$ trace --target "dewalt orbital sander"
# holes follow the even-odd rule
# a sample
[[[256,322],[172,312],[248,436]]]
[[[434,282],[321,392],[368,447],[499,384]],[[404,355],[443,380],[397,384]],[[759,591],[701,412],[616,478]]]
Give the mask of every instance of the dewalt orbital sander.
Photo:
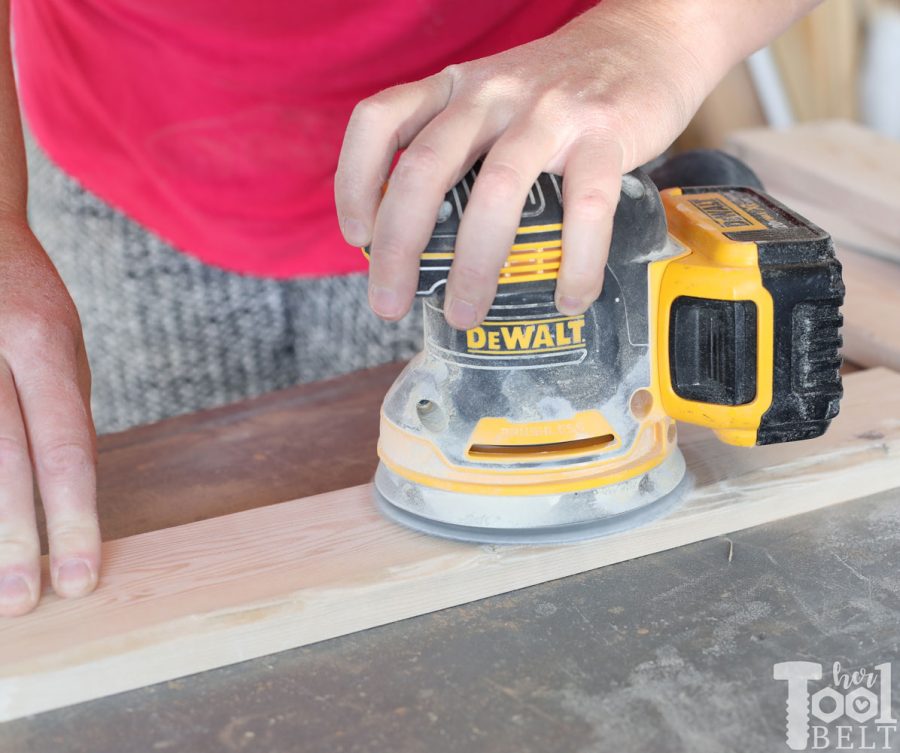
[[[418,295],[424,299],[424,351],[412,360],[386,395],[382,408],[375,489],[378,505],[387,516],[413,528],[442,536],[480,542],[549,543],[576,540],[630,528],[667,513],[678,503],[690,481],[677,442],[676,420],[709,427],[726,443],[745,447],[811,438],[822,434],[837,413],[842,390],[840,374],[842,274],[829,235],[764,193],[750,170],[723,153],[703,151],[671,160],[649,176],[639,169],[623,177],[602,294],[583,316],[562,316],[554,306],[554,288],[562,254],[562,177],[543,173],[532,188],[492,306],[482,325],[464,332],[451,328],[443,316],[444,286],[453,257],[457,231],[478,167],[446,194],[432,237],[421,255]]]

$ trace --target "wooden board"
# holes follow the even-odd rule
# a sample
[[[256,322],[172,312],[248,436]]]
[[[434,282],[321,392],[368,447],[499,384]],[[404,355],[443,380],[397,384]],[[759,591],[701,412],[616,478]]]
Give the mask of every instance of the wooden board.
[[[790,98],[795,118],[800,121],[834,117],[855,118],[857,109],[860,43],[865,32],[858,3],[845,0],[826,0],[790,27],[770,45]]]
[[[297,386],[231,405],[184,415],[99,438],[98,504],[103,540],[110,540],[268,505],[301,496],[309,496],[367,482],[374,475],[380,403],[406,363],[393,363],[326,380]]]
[[[842,308],[844,323],[842,331],[844,356],[854,362],[866,366],[885,366],[900,371],[900,263],[886,261],[844,249],[838,249],[838,255],[843,267],[843,277],[846,287],[845,303]]]
[[[731,136],[730,149],[758,172],[768,192],[833,235],[843,267],[847,293],[844,308],[844,356],[864,366],[886,366],[900,370],[900,246],[900,144],[844,120],[804,124],[784,131],[757,129],[738,132]]]
[[[806,443],[739,450],[720,443],[707,431],[683,426],[680,441],[695,483],[685,505],[665,520],[609,539],[562,547],[493,547],[447,542],[410,532],[382,520],[372,507],[369,486],[360,486],[105,543],[105,565],[98,592],[79,601],[64,601],[48,593],[34,614],[0,623],[0,720],[12,719],[280,651],[596,568],[900,486],[900,375],[883,369],[849,375],[842,412],[826,436]]]
[[[729,141],[729,149],[754,168],[772,196],[798,199],[837,213],[843,218],[864,228],[866,232],[885,237],[889,241],[885,254],[900,246],[900,143],[848,121],[824,121],[799,125],[787,130],[754,129],[733,133]],[[823,227],[830,232],[829,223],[822,222]]]
[[[815,224],[827,230],[837,247],[844,249],[850,249],[900,265],[900,239],[894,238],[857,222],[841,213],[839,208],[825,206],[807,198],[800,198],[782,191],[769,191],[772,196]]]

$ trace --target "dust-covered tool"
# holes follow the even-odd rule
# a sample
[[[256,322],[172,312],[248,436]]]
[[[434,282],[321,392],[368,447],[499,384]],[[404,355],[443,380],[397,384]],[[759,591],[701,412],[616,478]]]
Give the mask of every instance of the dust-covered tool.
[[[624,176],[602,293],[583,316],[562,316],[554,306],[554,288],[562,254],[562,178],[543,173],[532,188],[491,309],[482,325],[463,332],[448,326],[443,314],[444,287],[453,257],[458,226],[477,173],[477,167],[446,195],[433,235],[421,256],[418,294],[424,298],[424,351],[412,360],[388,392],[382,410],[375,489],[380,508],[395,521],[445,537],[488,542],[558,542],[611,533],[664,515],[677,504],[687,485],[685,461],[677,445],[676,419],[709,427],[726,443],[748,447],[820,436],[837,413],[842,390],[840,377],[841,271],[829,235],[762,192],[749,170],[719,152],[682,157],[653,173],[663,191],[641,170]],[[726,168],[743,184],[711,186]]]

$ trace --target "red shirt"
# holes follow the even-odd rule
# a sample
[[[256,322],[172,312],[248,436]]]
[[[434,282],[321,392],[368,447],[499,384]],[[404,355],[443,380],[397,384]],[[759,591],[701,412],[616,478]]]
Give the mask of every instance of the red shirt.
[[[340,235],[333,202],[333,175],[346,122],[355,103],[385,87],[425,77],[452,63],[485,56],[548,34],[597,0],[14,0],[15,46],[22,104],[34,136],[56,163],[91,190],[182,250],[210,264],[240,272],[275,277],[348,273],[366,268],[362,254],[346,246]]]

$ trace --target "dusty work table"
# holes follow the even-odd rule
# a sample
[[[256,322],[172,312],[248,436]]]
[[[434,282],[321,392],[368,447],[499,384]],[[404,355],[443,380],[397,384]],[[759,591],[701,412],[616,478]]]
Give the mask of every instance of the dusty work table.
[[[784,747],[784,684],[772,680],[773,663],[796,659],[870,667],[898,656],[900,600],[896,586],[900,555],[900,495],[891,493],[665,552],[506,595],[0,726],[0,752],[20,752],[235,751],[488,751],[548,753],[578,751],[779,751]],[[101,438],[100,443],[100,514],[106,540],[365,482],[374,472],[379,400],[400,369],[392,365]]]

